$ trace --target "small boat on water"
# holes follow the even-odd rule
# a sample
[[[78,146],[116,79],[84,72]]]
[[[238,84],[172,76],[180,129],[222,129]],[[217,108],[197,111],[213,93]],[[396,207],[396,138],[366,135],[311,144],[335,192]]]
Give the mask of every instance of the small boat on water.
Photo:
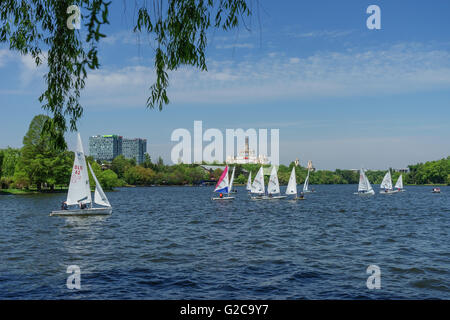
[[[380,186],[381,189],[380,194],[384,194],[388,195],[389,194],[393,194],[403,192],[405,191],[403,185],[403,177],[404,176],[400,175],[399,179],[398,179],[394,190],[392,183],[392,177],[389,169],[384,178],[381,185]]]
[[[384,177],[382,182],[380,186],[380,190],[381,188],[380,194],[391,194],[399,192],[395,190],[393,190],[392,179],[391,174],[389,169],[388,171]]]
[[[215,193],[219,193],[219,197],[213,197],[212,200],[218,200],[225,201],[234,200],[234,197],[229,196],[229,188],[230,186],[228,176],[228,166],[226,166],[220,177],[214,190]]]
[[[237,190],[235,189],[233,189],[233,185],[235,174],[235,167],[233,167],[232,175],[231,175],[229,188],[228,193],[230,194],[237,193]]]
[[[311,190],[309,186],[310,174],[310,170],[308,167],[308,173],[304,183],[303,189],[303,193],[312,193],[316,192],[311,187]]]
[[[253,200],[261,200],[264,198],[265,192],[264,175],[263,171],[263,167],[261,166],[256,175],[251,187],[250,193],[254,195],[250,198]]]
[[[441,193],[441,189],[438,187],[434,188],[433,187],[432,193],[439,194]]]
[[[286,191],[286,195],[295,195],[295,197],[290,200],[305,200],[304,196],[303,195],[303,191],[299,198],[298,194],[296,178],[295,167],[293,167],[288,184]]]
[[[250,194],[252,187],[251,171],[250,171],[247,184],[246,189]]]
[[[403,175],[400,175],[399,179],[398,179],[394,188],[395,188],[397,192],[405,192],[406,190],[404,189],[403,180]]]
[[[364,196],[370,196],[375,195],[375,192],[366,175],[364,169],[361,168],[360,173],[360,179],[359,181],[358,192],[354,194]]]
[[[277,174],[276,166],[272,166],[272,169],[269,181],[267,190],[268,192],[268,196],[263,198],[267,200],[271,200],[282,199],[287,198],[287,196],[281,195],[280,190],[279,182]]]
[[[105,194],[89,163],[88,166],[96,185],[93,202],[103,207],[93,207],[93,205],[85,156],[80,135],[78,132],[78,139],[73,168],[68,192],[65,209],[50,212],[50,216],[81,216],[104,215],[110,215],[112,212],[112,208]],[[70,209],[69,206],[74,206],[76,205],[80,207],[77,209]]]

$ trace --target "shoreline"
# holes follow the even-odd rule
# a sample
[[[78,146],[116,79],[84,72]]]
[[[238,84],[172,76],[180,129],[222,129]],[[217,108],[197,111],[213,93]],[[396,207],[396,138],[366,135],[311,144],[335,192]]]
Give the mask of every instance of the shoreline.
[[[0,189],[0,195],[27,195],[44,194],[48,194],[67,193],[68,189],[48,190],[37,191],[37,190],[8,189],[7,189]],[[127,186],[116,187],[110,190],[103,190],[109,192],[118,192],[117,188],[134,188],[165,187],[215,187],[212,185],[208,185],[204,186],[200,185],[125,185]],[[411,186],[432,187],[441,187],[450,186],[447,184],[405,184],[405,186]],[[356,184],[319,184],[314,186],[327,185],[358,185]],[[238,186],[243,187],[247,185],[243,184],[237,184],[234,186]],[[285,185],[279,185],[282,186],[287,186]]]

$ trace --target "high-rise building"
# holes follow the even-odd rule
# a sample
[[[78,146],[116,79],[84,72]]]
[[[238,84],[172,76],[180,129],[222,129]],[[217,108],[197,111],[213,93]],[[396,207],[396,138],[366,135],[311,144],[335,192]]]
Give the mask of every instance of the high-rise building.
[[[134,139],[128,139],[124,138],[122,144],[122,152],[125,158],[130,159],[135,159],[137,164],[140,164],[144,162],[144,154],[146,153],[147,149],[147,140],[138,138]]]
[[[122,153],[122,143],[123,137],[116,135],[98,135],[89,137],[89,153],[95,160],[108,161],[112,161],[116,157]]]

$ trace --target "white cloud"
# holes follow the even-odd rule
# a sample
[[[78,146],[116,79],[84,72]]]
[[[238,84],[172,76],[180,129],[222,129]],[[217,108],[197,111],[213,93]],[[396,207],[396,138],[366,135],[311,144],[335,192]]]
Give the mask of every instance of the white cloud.
[[[330,31],[326,30],[323,30],[319,31],[313,31],[304,33],[292,34],[289,35],[299,38],[319,38],[317,37],[324,38],[334,38],[343,37],[351,34],[354,31],[348,30],[338,30]]]
[[[217,45],[216,46],[217,49],[228,49],[241,48],[245,48],[249,49],[254,48],[254,45],[250,43],[235,43],[235,44]]]
[[[450,51],[435,50],[419,45],[401,44],[381,49],[351,50],[344,52],[332,52],[318,53],[302,58],[279,55],[270,55],[256,60],[232,61],[221,61],[209,60],[208,65],[208,72],[202,72],[192,68],[185,67],[169,73],[170,79],[169,97],[174,103],[218,104],[244,102],[258,102],[270,100],[357,96],[372,96],[444,89],[450,89]],[[145,103],[148,93],[148,89],[154,79],[153,67],[139,66],[137,67],[126,67],[119,70],[102,70],[89,75],[87,90],[89,98],[100,102],[103,98],[109,105],[116,96],[118,104],[127,97],[127,107],[140,101],[139,106]]]
[[[10,50],[6,49],[0,49],[0,67],[4,66],[13,56],[13,55]]]

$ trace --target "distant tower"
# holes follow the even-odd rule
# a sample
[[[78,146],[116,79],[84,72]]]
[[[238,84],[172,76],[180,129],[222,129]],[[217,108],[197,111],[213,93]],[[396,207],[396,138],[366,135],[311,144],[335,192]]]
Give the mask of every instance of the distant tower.
[[[249,138],[247,135],[245,138],[245,145],[244,156],[245,158],[243,159],[248,160],[249,158]]]
[[[310,161],[309,159],[308,164],[307,166],[308,170],[315,171],[315,167],[314,169],[311,159]]]
[[[299,160],[297,157],[295,161],[295,166],[298,167],[300,163],[299,164]]]

